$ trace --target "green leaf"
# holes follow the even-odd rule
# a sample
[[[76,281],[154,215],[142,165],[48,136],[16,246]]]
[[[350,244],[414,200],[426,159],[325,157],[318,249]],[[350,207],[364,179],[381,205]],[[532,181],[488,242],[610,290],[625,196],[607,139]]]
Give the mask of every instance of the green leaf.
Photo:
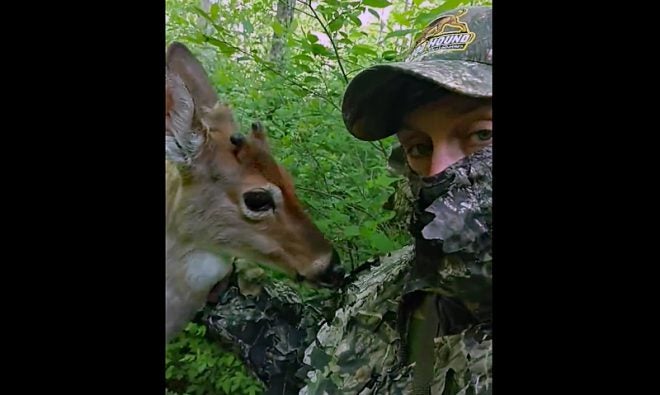
[[[372,221],[365,221],[361,227],[360,228],[360,236],[363,238],[370,240],[375,232],[376,223]]]
[[[370,8],[369,7],[368,12],[369,12],[377,18],[377,20],[380,20],[380,15],[374,10]]]
[[[294,56],[293,59],[303,61],[312,63],[314,60],[309,56],[305,54],[301,54]]]
[[[396,178],[390,177],[385,174],[381,174],[379,177],[374,180],[374,182],[375,186],[382,187],[389,186],[392,182],[399,180]]]
[[[327,48],[324,46],[320,44],[312,44],[312,46],[311,48],[313,53],[317,55],[328,55],[330,54]]]
[[[344,23],[345,23],[345,19],[342,17],[338,17],[329,24],[328,27],[331,32],[335,32],[340,29],[341,29]]]
[[[215,37],[205,36],[207,42],[211,43],[211,44],[216,46],[220,49],[223,54],[228,55],[230,56],[236,52],[236,49],[226,43],[214,38]]]
[[[218,19],[219,11],[219,6],[216,2],[215,4],[212,4],[210,8],[210,16],[213,20],[217,20]]]
[[[215,22],[210,16],[210,15],[200,8],[198,7],[193,7],[192,10],[195,13],[210,22],[215,29],[220,32],[226,32],[226,29],[216,23]]]
[[[245,33],[250,34],[254,31],[254,28],[250,21],[247,19],[243,19],[242,21],[242,25]]]
[[[354,25],[359,27],[360,26],[362,25],[362,22],[356,15],[350,14],[348,16],[351,21]]]
[[[302,70],[310,73],[314,71],[306,64],[302,63],[297,66],[302,69]]]
[[[386,222],[390,220],[396,216],[396,213],[393,211],[387,211],[382,215],[381,222]]]
[[[464,3],[469,3],[465,0],[445,0],[443,4],[435,9],[434,11],[438,13],[454,9]]]
[[[284,29],[281,24],[277,21],[275,21],[272,23],[272,27],[273,29],[275,34],[279,36],[283,34],[284,30]]]
[[[360,229],[358,226],[352,225],[347,227],[344,230],[344,235],[347,237],[351,237],[358,236],[360,233]]]
[[[394,248],[394,243],[386,236],[381,233],[376,232],[371,235],[370,240],[372,247],[376,249],[381,253],[386,253]]]
[[[318,77],[310,76],[306,76],[303,81],[306,83],[311,83],[316,84],[321,83],[321,81]]]
[[[386,35],[385,39],[388,39],[394,37],[401,37],[413,33],[417,31],[416,29],[405,29],[403,30],[399,30],[390,32]]]
[[[386,60],[391,61],[395,60],[398,55],[399,54],[395,51],[391,50],[386,50],[385,52],[384,50],[381,56],[381,57]]]
[[[387,0],[363,0],[362,3],[366,6],[368,6],[376,8],[384,8],[392,4]]]
[[[353,41],[347,38],[343,38],[337,41],[340,43],[345,44],[348,46],[349,46],[353,45]]]
[[[307,40],[311,43],[313,44],[319,41],[318,37],[316,35],[309,33],[307,35]]]
[[[410,25],[410,21],[409,16],[406,15],[409,13],[400,13],[392,12],[390,15],[390,19],[391,19],[396,23],[402,26],[408,26]]]
[[[377,52],[371,47],[367,45],[363,44],[358,44],[353,47],[352,50],[353,53],[361,55],[368,55],[377,56]]]
[[[333,7],[329,7],[323,2],[319,2],[317,6],[315,8],[316,12],[321,14],[326,21],[331,19],[331,16],[335,10],[335,8]]]
[[[189,42],[194,43],[200,44],[205,42],[205,39],[203,35],[201,34],[194,34],[196,35],[191,35],[183,36],[182,38]]]
[[[415,24],[420,27],[425,27],[429,23],[436,19],[438,14],[458,7],[460,5],[466,2],[465,0],[447,0],[441,5],[435,8],[425,12],[419,15],[415,20]]]
[[[174,372],[172,371],[176,368],[175,367],[171,365],[166,368],[165,377],[166,379],[170,379],[170,378],[174,377]]]
[[[225,381],[223,381],[221,385],[222,390],[226,393],[229,393],[230,391],[231,382],[227,380]]]
[[[170,15],[170,19],[173,23],[182,25],[186,24],[186,20],[179,15],[175,14],[174,15]]]

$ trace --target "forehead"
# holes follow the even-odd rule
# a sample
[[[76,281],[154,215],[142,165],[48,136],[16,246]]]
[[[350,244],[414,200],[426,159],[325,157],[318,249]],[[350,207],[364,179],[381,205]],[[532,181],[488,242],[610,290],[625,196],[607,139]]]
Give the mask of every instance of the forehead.
[[[449,93],[438,99],[418,107],[406,114],[406,118],[417,115],[430,114],[428,113],[437,114],[439,113],[448,116],[462,116],[478,110],[489,109],[492,107],[492,99],[488,98],[476,98]]]
[[[279,187],[283,190],[292,188],[289,176],[286,171],[276,160],[272,155],[265,142],[258,139],[251,135],[245,142],[239,155],[241,158],[241,165],[245,173],[244,176],[253,180],[257,180],[261,178]]]
[[[265,147],[260,142],[252,141],[255,145],[253,146],[254,150],[250,152],[251,160],[247,166],[258,171],[258,174],[266,180],[280,188],[286,205],[293,210],[293,214],[302,214],[303,212],[296,196],[292,178],[284,168],[279,164]]]

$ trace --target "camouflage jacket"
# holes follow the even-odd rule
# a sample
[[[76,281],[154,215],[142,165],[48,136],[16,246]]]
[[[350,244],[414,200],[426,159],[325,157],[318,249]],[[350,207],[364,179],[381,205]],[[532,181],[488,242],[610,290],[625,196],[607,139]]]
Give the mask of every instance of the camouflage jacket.
[[[268,394],[421,394],[464,395],[491,394],[492,388],[491,291],[491,240],[492,224],[491,149],[488,148],[461,161],[433,179],[412,180],[413,191],[418,198],[410,228],[416,244],[370,262],[370,268],[353,275],[340,294],[321,301],[307,301],[285,283],[265,283],[260,294],[247,296],[240,293],[235,279],[218,303],[206,312],[205,320],[220,340],[234,347],[245,363],[266,385]]]

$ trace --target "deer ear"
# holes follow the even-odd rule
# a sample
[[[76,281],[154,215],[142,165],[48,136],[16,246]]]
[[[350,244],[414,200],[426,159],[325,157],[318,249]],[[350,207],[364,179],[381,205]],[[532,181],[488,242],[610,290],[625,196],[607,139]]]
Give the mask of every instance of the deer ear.
[[[175,162],[185,164],[190,164],[197,153],[205,138],[205,134],[194,131],[201,120],[200,118],[216,105],[218,97],[203,67],[186,46],[174,41],[166,51],[166,157]]]
[[[180,164],[190,164],[203,140],[203,136],[193,131],[194,102],[192,97],[186,86],[182,80],[178,75],[166,70],[166,103],[165,126],[165,153],[167,159]]]
[[[218,96],[209,79],[206,72],[201,64],[184,44],[177,42],[173,42],[168,48],[166,56],[166,60],[167,68],[173,73],[179,76],[187,88],[194,102],[197,109],[204,107],[209,109],[214,107],[219,100]]]
[[[194,103],[192,97],[187,88],[179,76],[166,70],[166,112],[165,116],[166,126],[165,131],[166,135],[176,136],[182,133],[191,131],[194,112]]]

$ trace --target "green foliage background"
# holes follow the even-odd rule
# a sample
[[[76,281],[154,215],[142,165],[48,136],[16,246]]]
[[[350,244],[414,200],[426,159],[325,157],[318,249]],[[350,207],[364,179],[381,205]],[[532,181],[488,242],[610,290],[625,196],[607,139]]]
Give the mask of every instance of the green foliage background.
[[[371,257],[399,249],[410,241],[404,216],[400,211],[383,209],[401,181],[387,171],[387,160],[394,138],[372,143],[357,141],[345,130],[340,111],[343,92],[349,80],[360,70],[374,64],[400,60],[418,32],[439,12],[463,4],[490,4],[490,1],[367,0],[349,1],[328,0],[311,2],[296,0],[293,21],[289,26],[276,15],[279,0],[166,0],[166,42],[179,41],[189,46],[205,66],[222,99],[231,105],[245,132],[253,120],[260,120],[265,125],[275,157],[292,173],[299,196],[317,225],[335,245],[348,270]],[[205,327],[191,323],[183,334],[168,346],[166,357],[166,377],[168,391],[180,394],[262,394],[262,385],[250,375],[236,358],[205,338]],[[281,57],[271,55],[274,38],[283,42]],[[282,277],[271,272],[272,277]]]

